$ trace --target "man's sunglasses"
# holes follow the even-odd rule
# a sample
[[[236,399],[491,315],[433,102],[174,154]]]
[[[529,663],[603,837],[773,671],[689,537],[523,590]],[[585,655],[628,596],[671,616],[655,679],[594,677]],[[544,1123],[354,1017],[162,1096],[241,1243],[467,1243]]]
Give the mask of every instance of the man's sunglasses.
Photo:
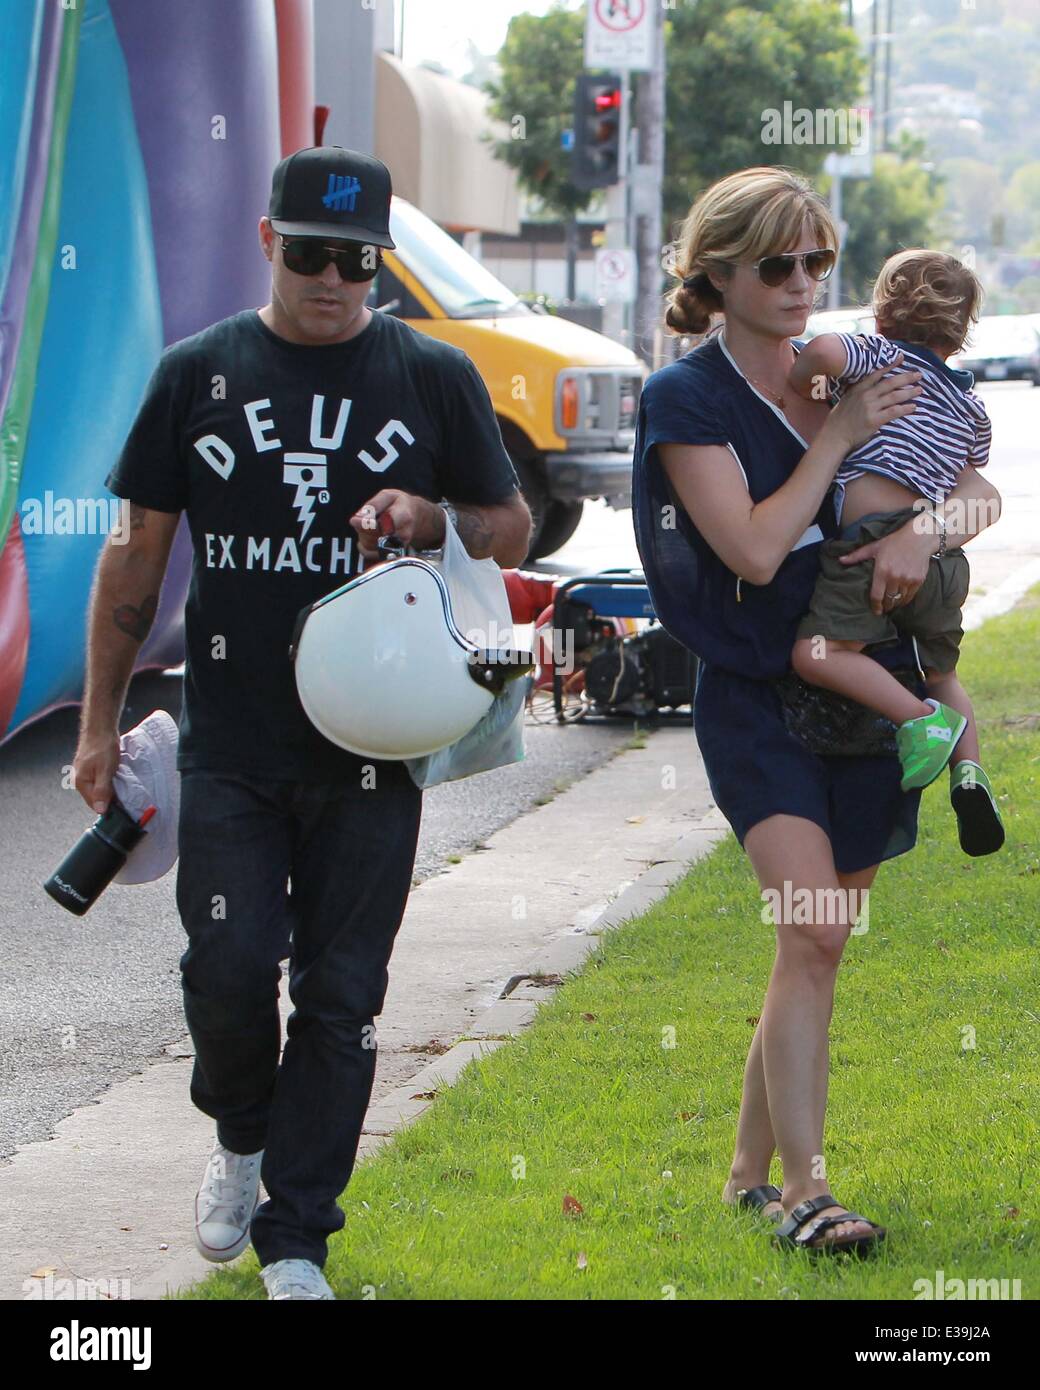
[[[381,265],[381,258],[377,248],[360,242],[348,247],[326,245],[313,238],[287,238],[279,233],[284,265],[292,272],[306,276],[313,276],[321,273],[330,262],[334,263],[343,281],[362,282],[374,279]],[[370,263],[372,250],[376,251],[375,264]]]
[[[781,254],[764,257],[751,264],[761,282],[768,287],[778,287],[791,277],[797,261],[802,261],[807,275],[814,281],[823,281],[831,274],[836,261],[836,252],[831,249],[819,249],[801,253]]]

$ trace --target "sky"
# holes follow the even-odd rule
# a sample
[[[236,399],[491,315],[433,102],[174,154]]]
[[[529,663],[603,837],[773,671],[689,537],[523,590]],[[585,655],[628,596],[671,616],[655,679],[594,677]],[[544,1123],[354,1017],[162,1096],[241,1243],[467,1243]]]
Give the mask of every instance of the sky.
[[[403,62],[414,66],[427,59],[442,63],[455,77],[462,77],[469,69],[467,41],[471,40],[484,54],[493,54],[502,46],[511,17],[521,13],[545,14],[552,6],[552,0],[399,0],[399,8],[403,13],[404,37]],[[578,8],[577,0],[567,0],[566,8]]]

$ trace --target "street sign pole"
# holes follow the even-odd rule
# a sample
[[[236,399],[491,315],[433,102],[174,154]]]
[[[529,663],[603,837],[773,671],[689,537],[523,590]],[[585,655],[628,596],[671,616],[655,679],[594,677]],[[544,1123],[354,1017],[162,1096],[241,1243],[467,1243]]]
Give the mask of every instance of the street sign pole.
[[[607,188],[604,252],[622,253],[597,261],[597,282],[603,291],[603,332],[631,347],[635,333],[637,277],[635,273],[636,251],[635,218],[639,210],[633,195],[635,168],[632,155],[636,143],[632,109],[633,95],[632,73],[646,71],[654,66],[653,45],[657,0],[631,0],[620,6],[612,0],[588,0],[586,7],[584,69],[598,72],[605,69],[620,75],[621,103],[618,126],[618,181]]]
[[[629,99],[630,87],[629,74],[625,70],[621,75],[622,95],[619,125],[619,180],[607,188],[607,213],[605,231],[605,244],[608,249],[620,250],[628,246],[628,209],[627,204],[628,180],[626,176],[630,135]],[[617,341],[626,343],[628,331],[628,304],[608,299],[603,308],[603,333]]]
[[[637,73],[633,114],[638,147],[631,166],[630,198],[637,263],[637,289],[630,345],[653,369],[661,364],[660,355],[663,342],[661,297],[664,275],[662,260],[662,217],[664,158],[664,11],[659,5],[651,11],[653,27],[648,66]]]
[[[855,178],[871,178],[873,171],[873,108],[855,108],[856,126],[852,141],[853,149],[848,153],[830,152],[823,162],[823,172],[831,177],[830,196],[830,208],[843,247],[848,228],[843,218],[843,180]],[[828,280],[826,302],[829,309],[840,309],[842,289],[841,256]]]

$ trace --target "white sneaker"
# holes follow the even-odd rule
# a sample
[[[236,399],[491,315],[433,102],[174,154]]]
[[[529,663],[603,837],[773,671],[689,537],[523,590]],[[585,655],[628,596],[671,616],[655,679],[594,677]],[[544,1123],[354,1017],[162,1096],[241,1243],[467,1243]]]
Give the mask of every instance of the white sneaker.
[[[315,1300],[335,1300],[335,1295],[325,1279],[320,1267],[312,1261],[301,1259],[282,1259],[262,1268],[260,1272],[270,1300],[304,1299]]]
[[[210,1262],[224,1262],[234,1259],[244,1251],[250,1240],[250,1222],[259,1201],[260,1172],[263,1150],[249,1155],[236,1154],[225,1148],[218,1140],[209,1159],[205,1175],[195,1201],[194,1239],[197,1249]]]

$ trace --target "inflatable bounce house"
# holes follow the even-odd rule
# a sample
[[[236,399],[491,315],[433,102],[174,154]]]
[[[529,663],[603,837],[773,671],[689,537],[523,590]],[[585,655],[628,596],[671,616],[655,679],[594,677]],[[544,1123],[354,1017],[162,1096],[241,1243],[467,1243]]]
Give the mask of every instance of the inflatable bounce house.
[[[0,744],[37,717],[82,698],[86,654],[86,614],[94,568],[119,504],[104,486],[161,349],[229,314],[266,301],[270,277],[257,245],[256,223],[267,207],[271,170],[282,155],[320,140],[313,101],[312,0],[0,0],[0,402]],[[182,611],[190,576],[192,545],[182,515],[153,627],[134,669],[175,667],[184,659]]]

